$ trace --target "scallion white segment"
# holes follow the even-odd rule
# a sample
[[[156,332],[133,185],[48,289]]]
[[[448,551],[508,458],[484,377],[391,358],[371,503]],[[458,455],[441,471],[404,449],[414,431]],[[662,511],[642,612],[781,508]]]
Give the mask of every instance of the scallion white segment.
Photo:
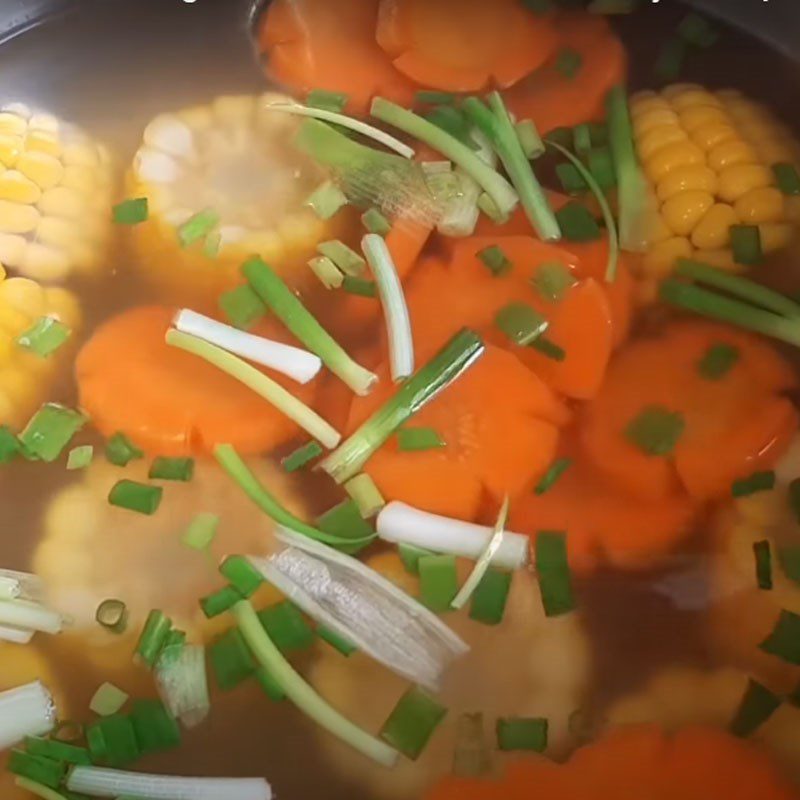
[[[44,597],[44,588],[42,580],[36,574],[5,569],[0,569],[0,580],[16,583],[19,589],[18,597],[22,599],[38,602],[42,602]]]
[[[328,122],[334,123],[359,133],[385,146],[389,149],[402,156],[409,159],[413,158],[415,152],[412,148],[393,136],[373,126],[343,114],[298,104],[282,102],[267,102],[264,107],[268,110],[310,117]]]
[[[161,655],[154,672],[159,695],[172,716],[178,719],[188,728],[195,727],[203,721],[209,712],[210,706],[204,651],[201,645],[185,645],[175,654],[168,652]]]
[[[399,382],[411,376],[414,371],[414,349],[410,319],[401,282],[398,275],[390,252],[384,238],[376,234],[366,234],[362,239],[362,249],[376,281],[379,296],[382,304],[389,342],[390,364],[392,378],[395,382]]]
[[[28,736],[42,736],[48,733],[54,728],[57,716],[57,710],[51,693],[39,680],[25,685],[0,693],[0,751],[13,746]]]
[[[12,626],[0,626],[0,640],[6,641],[17,644],[28,644],[35,634],[34,630],[17,628]]]
[[[14,600],[12,601],[0,601],[0,625],[32,630],[52,634],[59,634],[63,627],[63,619],[61,615],[39,604],[24,600]]]
[[[384,540],[399,544],[408,544],[439,553],[454,555],[477,560],[485,550],[494,534],[492,528],[429,513],[400,502],[394,501],[387,504],[377,517],[376,525],[378,536]],[[529,539],[525,535],[506,531],[490,563],[494,567],[511,570],[521,568],[527,564],[529,556]]]
[[[202,778],[154,775],[88,766],[76,766],[70,771],[67,781],[68,791],[99,797],[117,798],[121,796],[146,800],[272,800],[272,789],[264,778]]]
[[[21,592],[20,584],[18,580],[14,578],[7,577],[0,575],[0,600],[12,600],[16,599],[20,596]]]
[[[322,367],[321,359],[308,351],[245,332],[188,309],[181,309],[174,319],[173,324],[177,330],[198,337],[227,351],[286,375],[299,383],[304,384],[314,378]]]

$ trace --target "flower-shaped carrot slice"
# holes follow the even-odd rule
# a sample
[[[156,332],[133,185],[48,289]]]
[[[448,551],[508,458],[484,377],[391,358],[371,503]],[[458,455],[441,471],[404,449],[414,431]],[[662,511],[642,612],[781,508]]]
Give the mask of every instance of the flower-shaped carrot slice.
[[[583,450],[608,480],[635,497],[655,499],[669,497],[682,485],[693,496],[702,500],[721,498],[730,492],[733,481],[772,466],[785,449],[798,424],[794,405],[780,394],[797,384],[790,366],[770,346],[758,338],[719,324],[693,321],[672,323],[655,338],[641,340],[623,349],[611,365],[599,395],[586,407],[581,434]],[[721,374],[709,365],[720,349],[731,354],[731,361]]]
[[[556,449],[559,425],[566,423],[568,414],[551,390],[511,354],[488,345],[485,353],[468,371],[415,415],[407,427],[433,429],[444,446],[409,452],[401,450],[396,436],[389,440],[367,463],[365,471],[370,474],[387,500],[400,500],[432,512],[464,519],[475,519],[485,492],[498,502],[507,494],[514,497],[545,471]],[[395,390],[384,371],[380,386],[368,396],[354,398],[348,428],[353,430],[377,409]]]
[[[134,308],[112,318],[99,327],[77,356],[76,371],[81,407],[87,411],[95,427],[106,437],[122,431],[137,445],[149,453],[164,455],[179,455],[208,452],[218,443],[230,443],[243,453],[256,453],[268,451],[298,435],[301,431],[296,424],[248,388],[199,358],[167,345],[164,338],[175,312],[170,308],[153,306]],[[307,403],[313,398],[316,390],[313,384],[300,385],[273,373],[272,378],[283,385],[295,396]],[[271,327],[267,335],[278,339],[282,332]]]
[[[544,63],[557,46],[557,36],[550,16],[537,16],[527,9],[520,0],[494,0],[490,4],[480,0],[381,0],[377,37],[378,43],[393,58],[396,69],[423,86],[457,92],[479,91],[491,83],[502,88],[511,86]]]

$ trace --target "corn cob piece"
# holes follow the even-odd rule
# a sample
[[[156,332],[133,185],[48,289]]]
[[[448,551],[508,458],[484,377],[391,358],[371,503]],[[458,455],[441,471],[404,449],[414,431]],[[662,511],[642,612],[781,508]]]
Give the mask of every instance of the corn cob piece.
[[[272,93],[259,96],[220,96],[209,105],[159,115],[149,123],[128,175],[126,196],[148,198],[149,220],[129,229],[137,265],[145,279],[167,299],[174,302],[208,304],[239,280],[238,268],[244,259],[257,253],[299,288],[316,280],[307,265],[319,241],[340,235],[342,214],[329,221],[320,220],[305,202],[326,177],[318,166],[294,148],[292,142],[300,122],[297,118],[266,109],[267,102],[289,99]],[[218,215],[219,249],[209,253],[202,239],[182,248],[177,231],[189,218],[207,209]]]
[[[23,348],[16,342],[16,338],[30,328],[40,319],[48,316],[57,318],[72,330],[72,341],[81,325],[82,314],[76,297],[69,291],[60,287],[45,287],[30,279],[21,277],[3,278],[0,282],[0,422],[16,429],[23,425],[39,405],[44,402],[52,380],[68,361],[69,343],[45,359]]]
[[[0,107],[0,261],[7,269],[39,281],[59,281],[72,276],[96,274],[106,263],[107,248],[111,233],[112,173],[108,151],[77,128],[49,114],[35,112],[20,102]]]
[[[644,277],[659,278],[670,272],[677,257],[693,257],[726,270],[741,271],[732,254],[730,228],[735,225],[758,225],[763,253],[775,252],[791,243],[800,225],[800,197],[781,194],[772,167],[780,162],[800,166],[800,146],[788,129],[765,107],[734,90],[712,91],[696,84],[673,84],[660,92],[646,91],[633,95],[630,102],[637,151],[652,190],[654,214],[649,234],[649,248],[642,260]]]

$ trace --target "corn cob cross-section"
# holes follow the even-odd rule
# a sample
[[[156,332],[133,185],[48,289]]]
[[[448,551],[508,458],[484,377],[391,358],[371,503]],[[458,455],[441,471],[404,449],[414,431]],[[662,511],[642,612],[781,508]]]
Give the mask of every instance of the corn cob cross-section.
[[[762,251],[769,254],[790,244],[800,224],[800,197],[782,194],[772,167],[777,164],[800,165],[800,146],[789,131],[767,108],[734,90],[711,91],[695,84],[675,84],[658,92],[648,91],[635,94],[630,101],[637,150],[654,196],[653,208],[657,210],[650,231],[648,250],[642,262],[646,277],[659,277],[669,272],[678,257],[693,257],[723,269],[742,270],[731,249],[731,226],[758,226]]]
[[[240,262],[257,253],[299,288],[315,279],[306,265],[319,241],[337,235],[338,222],[320,220],[304,203],[324,178],[318,166],[294,148],[292,142],[299,125],[298,119],[266,108],[268,102],[289,99],[272,93],[261,96],[220,96],[209,105],[156,116],[147,126],[127,179],[127,197],[147,197],[149,206],[149,220],[130,229],[136,265],[148,282],[160,292],[158,299],[184,303],[193,301],[203,305],[214,301],[219,293],[237,283]],[[200,212],[209,211],[219,220],[210,233],[219,236],[218,247],[208,248],[209,236],[183,247],[179,235],[182,224]]]
[[[35,112],[22,103],[12,103],[0,108],[0,264],[13,271],[40,281],[58,281],[78,274],[89,275],[97,272],[104,266],[111,229],[112,171],[107,151],[74,126],[60,120],[50,114]]]

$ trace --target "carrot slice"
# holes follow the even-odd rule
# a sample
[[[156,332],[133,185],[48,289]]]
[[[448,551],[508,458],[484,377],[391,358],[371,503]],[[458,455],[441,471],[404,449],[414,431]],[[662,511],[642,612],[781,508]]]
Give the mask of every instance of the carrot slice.
[[[550,17],[532,15],[518,0],[495,0],[491,4],[478,0],[381,0],[377,32],[377,42],[393,59],[397,69],[421,85],[454,92],[479,91],[492,81],[501,88],[511,86],[540,66],[554,51],[558,40]]]
[[[106,438],[121,430],[138,446],[151,454],[178,455],[209,452],[218,443],[230,443],[243,453],[265,452],[289,440],[300,432],[298,426],[242,384],[192,355],[166,345],[164,337],[174,315],[174,309],[152,306],[131,309],[109,320],[100,326],[78,355],[76,367],[80,404],[88,413],[97,428]],[[300,386],[278,376],[270,375],[305,402],[310,402],[316,392],[312,384]],[[268,335],[276,339],[281,332],[270,328]]]
[[[779,395],[797,384],[790,367],[770,346],[755,337],[715,323],[683,322],[670,324],[658,337],[639,341],[622,350],[609,369],[600,394],[587,406],[581,433],[582,447],[599,471],[622,490],[636,497],[655,499],[671,496],[681,484],[695,497],[702,500],[720,498],[730,491],[731,483],[757,469],[770,468],[785,449],[798,421],[795,409]],[[684,428],[672,452],[664,456],[648,455],[629,440],[625,429],[648,407],[658,407],[683,416]],[[737,348],[740,358],[725,376],[715,381],[703,377],[698,366],[710,347],[723,344]]]
[[[625,49],[606,21],[600,16],[576,13],[558,16],[556,28],[562,47],[576,51],[582,59],[580,67],[575,75],[568,77],[555,68],[555,57],[541,69],[522,80],[509,90],[506,99],[511,110],[521,119],[528,118],[533,120],[541,132],[545,133],[562,126],[571,126],[603,116],[603,107],[606,94],[611,87],[625,80],[627,65]]]
[[[450,387],[416,414],[409,427],[430,427],[437,431],[446,446],[425,451],[405,452],[399,450],[396,438],[391,439],[367,463],[366,469],[386,499],[401,500],[429,511],[464,519],[475,519],[485,492],[499,502],[506,493],[514,497],[545,471],[555,451],[559,425],[566,421],[567,413],[550,389],[508,352],[489,346],[481,359]],[[384,402],[395,390],[390,381],[384,379],[370,396],[354,398],[348,429],[353,430]]]
[[[374,40],[378,16],[378,0],[348,0],[339,4],[328,0],[272,0],[260,24],[258,35],[259,46],[270,78],[302,94],[317,89],[348,93],[349,97],[348,109],[353,113],[366,111],[373,96],[380,94],[404,105],[410,105],[414,92],[413,84],[393,66],[391,60]]]

